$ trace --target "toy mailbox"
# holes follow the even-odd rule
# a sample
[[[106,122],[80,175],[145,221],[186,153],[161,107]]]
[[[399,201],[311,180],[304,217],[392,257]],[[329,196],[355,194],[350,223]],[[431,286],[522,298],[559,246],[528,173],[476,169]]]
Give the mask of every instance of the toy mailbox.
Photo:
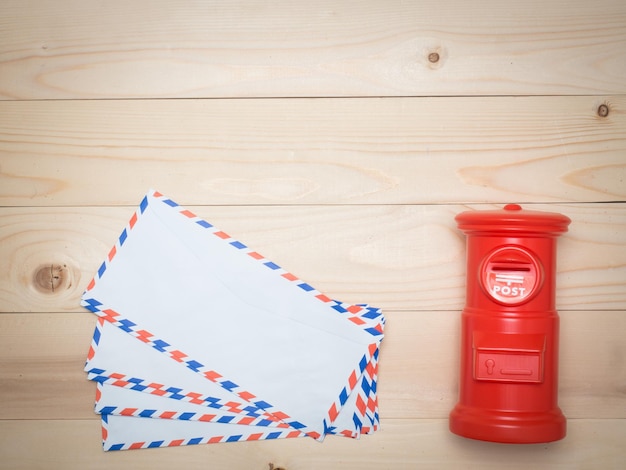
[[[555,280],[556,238],[566,230],[571,220],[562,214],[523,210],[519,205],[509,204],[502,210],[464,212],[455,217],[459,227],[467,236],[467,272],[466,305],[462,313],[461,368],[459,402],[450,414],[449,426],[453,433],[474,439],[507,443],[535,443],[555,441],[565,437],[566,421],[558,405],[558,369],[559,319],[555,307]]]

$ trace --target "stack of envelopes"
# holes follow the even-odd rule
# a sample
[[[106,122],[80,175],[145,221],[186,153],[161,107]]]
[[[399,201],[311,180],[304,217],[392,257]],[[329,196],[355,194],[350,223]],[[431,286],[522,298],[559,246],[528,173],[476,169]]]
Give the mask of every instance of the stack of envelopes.
[[[85,368],[89,379],[97,382],[96,412],[102,415],[103,449],[114,450],[311,436],[320,442],[328,433],[353,438],[375,431],[379,425],[377,393],[378,354],[385,320],[380,310],[364,304],[348,304],[333,300],[244,244],[154,190],[147,193],[82,296],[82,305],[99,317]]]

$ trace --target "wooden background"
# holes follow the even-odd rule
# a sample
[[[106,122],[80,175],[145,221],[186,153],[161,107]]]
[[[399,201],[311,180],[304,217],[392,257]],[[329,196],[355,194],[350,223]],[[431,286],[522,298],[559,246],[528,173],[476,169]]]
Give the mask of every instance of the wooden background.
[[[508,468],[623,468],[626,458],[626,3],[621,0],[435,1],[254,1],[2,0],[0,10],[0,467],[9,469],[164,468],[293,469]],[[93,414],[94,389],[82,369],[96,319],[79,307],[79,297],[146,190],[158,189],[333,297],[383,306],[389,322],[381,354],[380,401],[383,430],[358,441],[331,437],[321,444],[305,439],[102,453],[98,417]],[[572,218],[571,230],[559,240],[557,297],[562,323],[560,402],[569,424],[566,440],[546,445],[508,446],[467,440],[448,433],[446,416],[457,400],[460,313],[464,300],[464,239],[452,219],[460,210],[496,208],[511,201],[529,208],[561,212]]]

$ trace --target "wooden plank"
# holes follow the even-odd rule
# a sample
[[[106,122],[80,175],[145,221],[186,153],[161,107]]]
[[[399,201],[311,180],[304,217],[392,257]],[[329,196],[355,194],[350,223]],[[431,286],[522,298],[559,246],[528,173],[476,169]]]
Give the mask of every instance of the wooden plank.
[[[95,316],[85,313],[0,314],[0,419],[96,419],[93,410],[95,385],[87,381],[83,367],[95,324]],[[383,427],[390,419],[421,418],[445,418],[457,402],[459,355],[460,312],[407,312],[391,311],[386,313],[387,321],[386,336],[381,349],[379,396]],[[626,343],[622,340],[626,326],[625,311],[570,311],[562,314],[559,402],[568,419],[611,418],[626,418],[626,396],[623,391],[626,380]]]
[[[256,100],[175,100],[0,102],[0,203],[4,205],[104,205],[135,204],[139,193],[152,186],[186,204],[381,204],[479,202],[578,202],[626,200],[626,96],[586,97],[551,97],[344,99]],[[609,115],[598,117],[598,107],[606,103]]]
[[[464,304],[465,266],[465,242],[454,221],[455,214],[468,209],[495,209],[492,205],[449,205],[393,206],[288,206],[190,206],[195,213],[334,298],[357,303],[365,302],[387,309],[416,310],[460,310]],[[118,207],[20,208],[0,208],[0,257],[5,268],[0,271],[0,311],[19,312],[80,311],[79,298],[133,213],[135,208]],[[568,204],[532,205],[534,209],[565,213],[573,219],[571,230],[559,240],[558,254],[557,305],[560,310],[626,309],[626,203],[618,204]]]
[[[445,418],[457,402],[460,349],[460,312],[392,312],[387,313],[388,320],[381,352],[379,391],[380,396],[381,418]],[[568,311],[561,314],[559,390],[559,403],[568,419],[592,418],[626,418],[626,396],[624,392],[626,383],[626,344],[623,339],[623,333],[626,329],[626,319],[623,311]]]
[[[95,398],[95,383],[89,382],[83,370],[96,322],[95,317],[88,313],[60,314],[0,314],[0,350],[2,354],[0,373],[0,419],[96,419],[93,409]]]
[[[626,5],[616,0],[570,1],[565,9],[561,2],[530,1],[418,2],[389,2],[385,0],[293,2],[278,0],[262,5],[251,0],[171,3],[164,0],[147,2],[107,1],[107,8],[97,8],[90,2],[67,0],[61,2],[31,1],[26,8],[22,0],[4,0],[0,5],[0,97],[6,99],[26,99],[273,96],[348,96],[585,94],[624,93],[626,89]]]
[[[509,469],[546,468],[600,468],[610,470],[622,469],[626,453],[623,444],[623,437],[626,432],[626,420],[575,420],[570,423],[567,438],[555,443],[531,445],[502,445],[464,439],[448,433],[446,420],[393,420],[379,433],[356,440],[329,436],[322,444],[308,438],[204,445],[198,446],[104,453],[99,449],[100,435],[99,423],[95,421],[67,420],[63,421],[36,420],[28,421],[0,421],[0,467],[14,470],[39,468],[90,469],[140,469],[204,468],[209,461],[212,468],[226,468],[235,470],[264,469],[305,469],[335,468],[359,470],[389,468],[460,469],[475,468],[498,469],[505,462]]]

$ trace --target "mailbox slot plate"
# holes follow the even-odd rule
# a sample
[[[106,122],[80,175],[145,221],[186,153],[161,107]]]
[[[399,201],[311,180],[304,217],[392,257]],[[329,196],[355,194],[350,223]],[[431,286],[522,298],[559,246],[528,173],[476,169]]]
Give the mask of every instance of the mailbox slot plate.
[[[543,361],[545,346],[545,335],[537,334],[484,333],[476,332],[473,339],[474,361],[474,379],[480,381],[522,383],[543,383]]]

